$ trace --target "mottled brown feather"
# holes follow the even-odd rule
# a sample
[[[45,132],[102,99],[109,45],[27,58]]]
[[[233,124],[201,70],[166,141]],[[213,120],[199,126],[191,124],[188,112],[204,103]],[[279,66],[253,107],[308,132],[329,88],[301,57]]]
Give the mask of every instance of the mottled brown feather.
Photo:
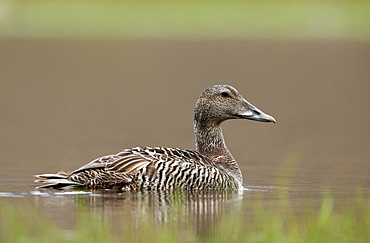
[[[37,175],[43,183],[51,183],[44,188],[61,188],[65,186],[84,186],[88,188],[114,188],[127,191],[145,190],[159,190],[176,188],[191,189],[225,189],[236,190],[242,186],[242,175],[238,165],[225,144],[220,125],[224,120],[241,118],[267,122],[276,122],[271,116],[265,114],[249,103],[232,87],[226,85],[217,85],[206,88],[197,101],[194,111],[194,129],[197,151],[163,147],[140,147],[124,150],[116,154],[100,157],[74,171],[67,173]]]

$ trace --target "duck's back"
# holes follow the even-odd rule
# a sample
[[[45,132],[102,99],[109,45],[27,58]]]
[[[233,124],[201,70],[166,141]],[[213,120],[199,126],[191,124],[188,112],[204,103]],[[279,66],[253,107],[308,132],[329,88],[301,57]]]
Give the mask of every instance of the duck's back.
[[[121,152],[114,155],[110,155],[99,158],[72,172],[67,174],[61,173],[56,187],[62,187],[65,180],[66,184],[75,185],[80,185],[89,188],[112,188],[121,189],[125,191],[150,190],[158,190],[178,188],[189,189],[238,189],[239,185],[233,176],[230,175],[210,159],[195,151],[189,150],[183,150],[175,148],[151,147],[136,147],[138,148],[126,149]],[[41,174],[40,178],[47,179],[42,182],[51,182],[47,176]]]

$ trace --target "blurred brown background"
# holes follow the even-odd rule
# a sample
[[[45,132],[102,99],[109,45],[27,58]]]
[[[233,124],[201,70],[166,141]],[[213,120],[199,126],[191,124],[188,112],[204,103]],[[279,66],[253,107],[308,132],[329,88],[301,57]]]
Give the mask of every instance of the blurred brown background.
[[[353,186],[369,187],[370,133],[369,125],[370,83],[370,4],[365,1],[118,1],[0,1],[0,148],[1,160],[0,180],[24,179],[31,180],[33,174],[73,170],[97,157],[118,152],[124,148],[138,146],[164,146],[194,149],[192,121],[194,104],[202,90],[210,85],[223,83],[235,86],[248,101],[276,118],[278,124],[266,124],[244,121],[227,121],[223,127],[228,146],[241,166],[246,186],[296,186],[299,191],[320,189],[325,186],[337,188],[344,192],[353,192]],[[8,184],[2,190],[14,191]]]
[[[1,115],[0,122],[1,178],[31,179],[33,174],[75,169],[97,157],[118,152],[124,148],[138,146],[165,146],[194,149],[194,142],[192,124],[194,104],[202,90],[210,85],[223,83],[233,85],[254,105],[276,118],[277,125],[243,121],[228,121],[223,126],[227,144],[242,168],[246,185],[274,185],[279,175],[287,178],[290,183],[313,185],[369,185],[370,133],[369,125],[370,83],[370,45],[366,42],[326,41],[208,40],[82,40],[62,39],[58,40],[22,39],[7,38],[0,40],[0,64],[1,74],[0,105]]]

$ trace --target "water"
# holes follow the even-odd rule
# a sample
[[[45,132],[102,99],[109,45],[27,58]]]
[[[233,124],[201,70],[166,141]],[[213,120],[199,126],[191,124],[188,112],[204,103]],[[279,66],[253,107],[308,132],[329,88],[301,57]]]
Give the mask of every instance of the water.
[[[335,209],[352,204],[358,187],[368,196],[370,185],[370,131],[369,126],[370,82],[370,47],[368,43],[222,41],[124,41],[26,40],[2,39],[0,43],[0,70],[1,75],[0,104],[1,140],[0,202],[5,201],[20,207],[27,205],[65,229],[70,229],[76,221],[76,214],[81,207],[100,214],[110,222],[122,224],[139,220],[146,215],[151,215],[160,223],[173,222],[184,215],[194,222],[200,231],[213,228],[224,214],[235,212],[248,216],[251,200],[260,199],[270,207],[279,207],[278,200],[286,195],[295,211],[304,212],[308,204],[318,205],[323,195],[330,192],[335,202]],[[140,146],[166,146],[193,149],[192,112],[196,99],[205,87],[218,83],[232,84],[254,105],[276,118],[278,124],[265,124],[247,121],[229,121],[222,125],[227,144],[243,171],[245,190],[233,193],[200,192],[171,194],[150,192],[128,193],[103,190],[97,191],[40,191],[35,189],[34,174],[73,170],[97,157],[118,152],[124,148]]]

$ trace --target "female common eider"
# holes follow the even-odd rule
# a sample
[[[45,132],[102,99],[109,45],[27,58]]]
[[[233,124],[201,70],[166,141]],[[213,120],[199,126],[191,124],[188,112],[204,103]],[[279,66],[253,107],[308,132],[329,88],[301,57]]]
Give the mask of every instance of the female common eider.
[[[193,190],[239,190],[242,186],[242,174],[236,161],[226,146],[220,124],[227,119],[246,119],[264,122],[276,122],[273,117],[262,112],[243,98],[236,89],[228,85],[215,85],[205,89],[199,97],[194,110],[194,131],[197,151],[163,147],[139,147],[126,149],[116,154],[98,158],[76,170],[69,173],[61,172],[57,174],[45,174],[35,176],[41,179],[36,182],[48,183],[38,188],[60,188],[72,186],[81,186],[86,188],[105,189],[117,189],[125,191],[152,190],[164,190],[178,188]]]

